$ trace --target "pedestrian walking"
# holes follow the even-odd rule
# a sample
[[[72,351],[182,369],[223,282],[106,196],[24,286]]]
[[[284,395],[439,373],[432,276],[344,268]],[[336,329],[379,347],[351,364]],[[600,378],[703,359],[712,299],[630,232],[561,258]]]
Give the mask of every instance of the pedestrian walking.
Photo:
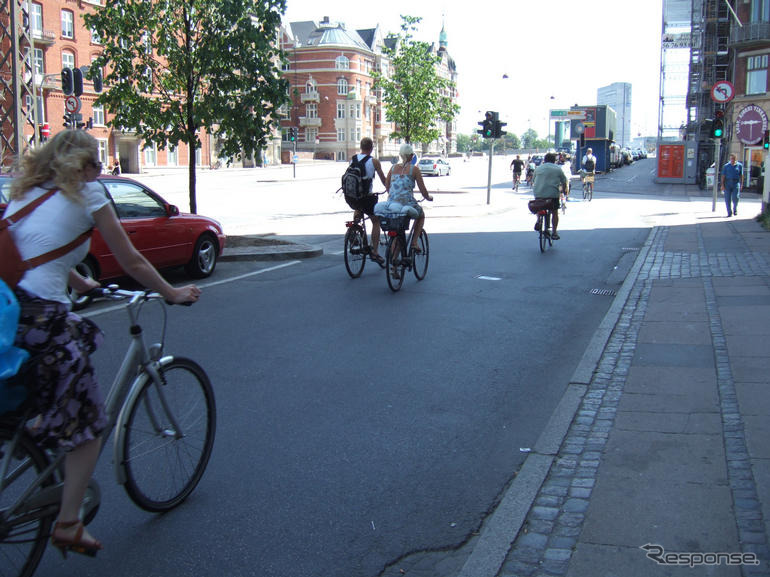
[[[740,196],[740,188],[743,171],[743,164],[736,162],[736,155],[733,153],[729,155],[729,162],[722,167],[721,174],[721,187],[724,195],[727,212],[727,216],[730,217],[737,214],[737,208]]]

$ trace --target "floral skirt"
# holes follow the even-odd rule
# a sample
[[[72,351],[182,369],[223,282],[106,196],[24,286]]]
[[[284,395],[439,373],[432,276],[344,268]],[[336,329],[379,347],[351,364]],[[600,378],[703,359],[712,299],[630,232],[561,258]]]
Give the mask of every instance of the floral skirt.
[[[107,424],[103,398],[89,357],[103,341],[103,334],[93,322],[70,312],[64,304],[41,299],[17,288],[16,292],[21,308],[21,313],[15,344],[29,351],[35,362],[28,384],[32,401],[37,414],[29,428],[36,441],[46,447],[57,447],[70,450],[98,437]]]

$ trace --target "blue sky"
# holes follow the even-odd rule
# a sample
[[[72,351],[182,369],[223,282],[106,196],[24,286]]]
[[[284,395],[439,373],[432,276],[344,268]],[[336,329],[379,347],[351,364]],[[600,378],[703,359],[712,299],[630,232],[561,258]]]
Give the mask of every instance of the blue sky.
[[[596,103],[596,88],[616,82],[632,83],[632,135],[656,136],[659,97],[661,16],[661,0],[637,0],[633,2],[602,0],[581,3],[565,0],[506,0],[478,0],[471,2],[436,0],[393,0],[383,3],[356,3],[345,0],[287,0],[286,21],[321,20],[325,16],[354,28],[369,28],[379,24],[384,32],[400,30],[400,14],[422,17],[418,38],[436,43],[443,23],[448,34],[449,52],[457,63],[461,111],[457,122],[460,133],[473,134],[485,110],[498,110],[502,121],[508,122],[507,131],[520,134],[532,126],[543,138],[548,134],[548,109]]]

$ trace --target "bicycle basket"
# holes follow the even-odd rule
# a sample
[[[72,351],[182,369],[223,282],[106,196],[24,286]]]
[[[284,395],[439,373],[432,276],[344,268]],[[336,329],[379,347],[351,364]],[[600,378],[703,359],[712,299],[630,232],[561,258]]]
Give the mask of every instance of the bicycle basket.
[[[535,198],[537,199],[530,200],[528,204],[528,208],[532,214],[536,214],[543,210],[548,210],[552,208],[552,199],[548,198]]]
[[[409,216],[400,214],[382,214],[378,216],[382,230],[386,231],[394,231],[405,230],[408,228],[409,220]]]

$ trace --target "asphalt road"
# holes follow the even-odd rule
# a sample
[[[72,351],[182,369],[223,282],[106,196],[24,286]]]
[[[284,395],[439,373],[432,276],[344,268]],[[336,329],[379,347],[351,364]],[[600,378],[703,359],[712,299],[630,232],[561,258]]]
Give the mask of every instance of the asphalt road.
[[[347,277],[340,253],[344,210],[332,209],[315,229],[301,237],[324,246],[324,257],[285,263],[221,263],[196,307],[171,309],[166,350],[194,358],[208,370],[217,394],[219,427],[213,456],[202,482],[187,502],[166,516],[151,515],[136,509],[115,483],[106,450],[96,474],[103,491],[103,505],[91,529],[106,545],[96,560],[73,557],[64,562],[50,548],[37,574],[49,576],[147,576],[374,577],[409,552],[458,548],[479,529],[548,421],[588,343],[654,221],[691,217],[704,203],[633,197],[609,190],[591,203],[572,202],[563,221],[562,240],[547,254],[539,253],[531,215],[522,211],[528,195],[508,193],[505,179],[494,182],[499,207],[464,206],[456,198],[482,191],[448,194],[428,208],[431,256],[427,279],[419,283],[410,275],[399,294],[390,293],[382,271],[369,264],[360,280]],[[113,373],[125,346],[125,322],[119,311],[89,311],[109,336],[96,361],[103,383]],[[146,321],[154,328],[158,316],[149,312]]]

